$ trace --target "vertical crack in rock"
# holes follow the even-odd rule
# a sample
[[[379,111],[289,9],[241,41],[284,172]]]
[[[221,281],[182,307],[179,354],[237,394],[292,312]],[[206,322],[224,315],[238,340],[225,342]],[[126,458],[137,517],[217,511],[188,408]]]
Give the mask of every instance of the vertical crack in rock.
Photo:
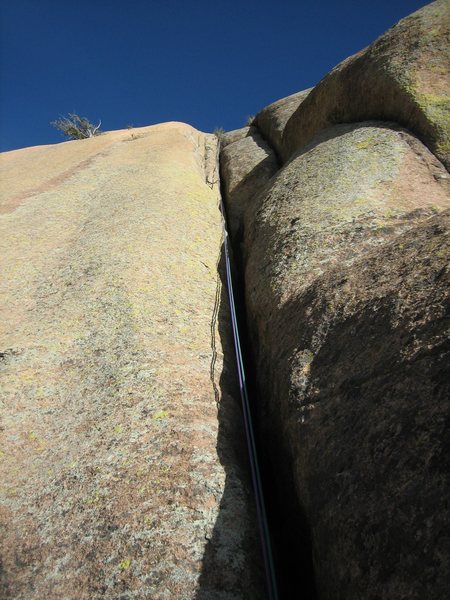
[[[250,126],[223,135],[219,166],[216,138],[179,122],[107,133],[91,139],[9,152],[1,156],[0,244],[1,294],[0,374],[2,387],[1,509],[2,546],[1,593],[4,598],[118,598],[256,600],[265,597],[257,528],[247,462],[224,276],[223,241],[218,203],[220,191],[226,204],[234,253],[243,342],[282,599],[351,600],[393,598],[442,600],[450,589],[447,521],[449,493],[449,305],[450,131],[449,120],[450,2],[437,0],[399,22],[370,46],[342,62],[315,87],[284,98],[263,109]]]

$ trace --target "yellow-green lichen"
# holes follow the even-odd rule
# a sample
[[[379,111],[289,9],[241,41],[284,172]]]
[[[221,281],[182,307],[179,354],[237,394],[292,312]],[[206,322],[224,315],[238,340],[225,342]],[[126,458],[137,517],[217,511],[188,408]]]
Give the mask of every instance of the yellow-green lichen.
[[[162,410],[155,412],[152,417],[152,419],[156,420],[160,420],[168,417],[169,415],[168,411]]]
[[[128,569],[131,565],[131,560],[127,558],[128,559],[123,559],[118,565],[119,570],[123,571]]]
[[[418,103],[430,119],[441,122],[442,125],[450,126],[450,96],[446,95],[439,95],[420,92],[417,95]]]
[[[369,147],[373,142],[374,140],[374,136],[369,136],[369,137],[363,140],[362,140],[356,144],[356,148],[359,149],[365,149]]]

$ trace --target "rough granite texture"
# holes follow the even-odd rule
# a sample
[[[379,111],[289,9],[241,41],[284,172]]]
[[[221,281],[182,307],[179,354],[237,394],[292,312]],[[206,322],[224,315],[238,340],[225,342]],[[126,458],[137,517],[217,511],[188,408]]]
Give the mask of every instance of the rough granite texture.
[[[450,589],[450,542],[448,533],[450,388],[449,255],[450,188],[448,143],[449,45],[449,2],[437,1],[403,20],[368,48],[340,64],[312,90],[278,101],[258,114],[254,123],[285,164],[256,191],[250,187],[245,195],[234,182],[248,176],[242,166],[249,159],[235,142],[220,154],[228,214],[238,236],[250,347],[252,351],[257,388],[256,421],[264,453],[279,500],[294,481],[293,498],[284,500],[300,514],[297,536],[310,536],[317,600],[380,600],[386,598],[443,600]]]
[[[107,133],[96,138],[10,152],[0,158],[2,193],[0,221],[1,304],[0,308],[1,446],[0,461],[2,574],[0,596],[6,599],[204,599],[233,600],[262,597],[257,534],[245,457],[226,303],[217,270],[222,245],[217,185],[205,183],[216,180],[216,138],[177,122],[150,127]]]
[[[253,127],[246,126],[245,127],[220,134],[220,146],[223,150],[226,146],[244,138],[254,131]]]
[[[258,600],[264,598],[258,540],[247,469],[225,292],[215,138],[180,123],[107,133],[93,139],[11,152],[1,156],[0,247],[0,321],[1,447],[0,458],[1,596],[8,600],[101,599]],[[450,588],[448,498],[450,494],[449,259],[450,184],[449,73],[450,0],[438,0],[401,21],[364,50],[340,64],[313,89],[289,96],[260,111],[251,126],[221,135],[221,180],[245,296],[249,340],[256,374],[256,419],[270,483],[293,537],[310,534],[317,600],[444,600]],[[295,594],[304,594],[299,568],[293,559]]]
[[[273,177],[260,196],[252,196],[244,218],[244,250],[246,305],[259,389],[258,419],[265,443],[276,464],[290,465],[287,476],[294,478],[298,497],[310,528],[317,588],[320,600],[378,600],[382,598],[441,599],[449,583],[443,534],[450,480],[441,463],[450,443],[444,425],[449,416],[448,339],[448,222],[437,215],[450,207],[450,177],[436,158],[411,134],[386,124],[369,122],[326,129]]]
[[[262,349],[259,359],[262,390],[271,397],[270,406],[265,407],[265,441],[278,464],[289,465],[299,498],[310,527],[317,591],[319,600],[380,600],[387,598],[410,600],[442,600],[447,597],[450,581],[450,540],[448,534],[448,500],[450,488],[449,370],[450,246],[450,211],[422,223],[348,266],[336,266],[288,301],[270,317],[271,343],[270,353],[264,349],[268,334],[259,330]]]
[[[281,157],[286,161],[298,149],[308,143],[319,130],[337,123],[362,121],[372,119],[396,121],[414,132],[436,155],[448,168],[450,164],[450,82],[449,75],[450,53],[450,0],[438,0],[403,19],[367,48],[344,61],[329,73],[311,92],[288,121],[283,132],[281,147]]]
[[[302,102],[306,99],[312,88],[311,88],[281,99],[269,105],[261,110],[255,117],[254,123],[264,137],[276,151],[277,156],[281,157],[283,154],[282,137],[286,124],[292,115],[299,107]]]
[[[237,239],[239,235],[239,228],[242,221],[242,214],[246,207],[250,196],[257,194],[261,191],[265,184],[278,171],[278,163],[275,153],[259,134],[256,129],[252,128],[253,132],[242,138],[227,145],[221,152],[220,164],[221,178],[223,182],[223,188],[224,198],[227,204],[229,230],[233,239]]]
[[[264,291],[259,297],[249,298],[249,309],[254,317],[259,311],[272,313],[293,294],[323,274],[331,266],[344,263],[350,264],[363,253],[384,244],[411,227],[419,220],[428,218],[449,206],[450,177],[442,165],[423,144],[406,131],[388,123],[368,122],[348,125],[338,125],[323,131],[274,176],[261,194],[251,196],[244,214],[245,242],[244,256],[247,266],[246,283],[249,290],[255,284]]]

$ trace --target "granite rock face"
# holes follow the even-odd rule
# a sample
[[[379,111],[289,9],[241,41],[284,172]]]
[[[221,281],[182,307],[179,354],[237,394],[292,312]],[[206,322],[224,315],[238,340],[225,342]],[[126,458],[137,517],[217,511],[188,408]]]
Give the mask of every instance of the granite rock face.
[[[227,146],[221,154],[223,186],[232,229],[238,232],[249,341],[253,356],[257,389],[256,417],[263,446],[279,498],[294,483],[293,496],[305,523],[303,532],[310,536],[318,600],[378,600],[390,598],[443,600],[450,586],[449,539],[445,532],[450,484],[448,462],[450,406],[449,287],[449,258],[450,178],[448,173],[449,29],[449,1],[437,1],[406,18],[363,51],[340,64],[315,87],[270,105],[257,115],[253,124],[283,164],[260,188],[250,186],[246,194],[236,193],[233,181],[251,177],[253,166],[245,172],[246,154],[239,140]]]
[[[444,333],[448,317],[448,264],[449,254],[447,220],[437,215],[450,206],[450,195],[445,171],[433,155],[408,133],[372,123],[337,126],[321,134],[274,176],[261,195],[252,197],[244,222],[244,249],[246,305],[260,393],[258,411],[263,440],[278,461],[290,463],[298,497],[310,527],[319,598],[374,599],[383,597],[440,598],[448,583],[446,566],[442,561],[447,481],[440,463],[449,441],[444,422],[448,413],[448,339]],[[426,556],[427,576],[421,571]]]
[[[450,0],[437,0],[402,20],[367,48],[345,60],[328,74],[311,92],[289,119],[284,129],[280,146],[282,158],[286,161],[295,150],[307,144],[318,131],[336,123],[361,121],[373,119],[395,121],[411,130],[425,143],[448,168],[450,164],[450,90],[448,76],[450,60]]]
[[[246,126],[239,129],[226,132],[220,134],[220,146],[222,150],[228,145],[232,143],[236,142],[250,135],[250,131],[255,131],[254,127]]]
[[[221,233],[216,166],[216,138],[177,122],[151,127],[107,133],[96,138],[10,152],[1,157],[2,200],[0,212],[1,326],[0,368],[2,392],[1,492],[2,598],[86,599],[107,598],[229,599],[262,597],[257,534],[246,467],[226,303],[217,269],[221,251]]]
[[[365,49],[341,63],[315,87],[284,98],[261,110],[250,126],[221,135],[219,177],[217,139],[178,122],[108,133],[91,139],[9,152],[0,157],[2,196],[0,203],[0,374],[1,394],[0,511],[1,544],[0,595],[6,599],[101,599],[258,600],[264,598],[259,544],[243,435],[226,294],[223,285],[223,251],[218,189],[222,189],[244,297],[247,331],[245,343],[254,364],[255,416],[265,469],[290,537],[311,540],[292,560],[293,587],[284,595],[312,600],[443,600],[450,589],[450,553],[448,533],[450,384],[449,370],[450,184],[449,123],[450,1],[438,0],[406,18]],[[315,582],[309,591],[301,590],[299,557],[310,558]]]
[[[297,93],[281,99],[271,104],[260,111],[255,118],[255,125],[267,141],[268,139],[271,145],[275,150],[279,157],[283,156],[283,149],[282,138],[285,127],[290,118],[299,107],[304,100],[306,99],[312,88]]]
[[[383,122],[365,122],[351,125],[338,125],[320,132],[311,143],[296,154],[271,180],[262,193],[252,196],[245,213],[245,252],[247,289],[257,287],[265,290],[261,295],[248,297],[251,312],[262,310],[272,312],[330,268],[339,264],[351,264],[363,254],[385,244],[423,219],[428,218],[449,206],[450,178],[440,162],[416,139],[406,131]]]
[[[223,191],[229,215],[228,223],[230,232],[234,239],[239,238],[239,230],[242,219],[242,215],[247,205],[246,199],[260,192],[266,183],[278,170],[278,163],[275,153],[253,127],[246,136],[233,142],[227,143],[221,153],[220,164],[221,177],[223,182]]]
[[[264,408],[265,440],[271,451],[289,465],[299,498],[310,527],[317,592],[320,599],[399,598],[440,600],[446,597],[449,583],[449,541],[447,536],[449,475],[449,415],[448,340],[450,211],[426,221],[349,266],[336,266],[285,303],[271,318],[272,344],[270,354],[264,350],[265,333],[258,361],[261,387],[271,400]]]

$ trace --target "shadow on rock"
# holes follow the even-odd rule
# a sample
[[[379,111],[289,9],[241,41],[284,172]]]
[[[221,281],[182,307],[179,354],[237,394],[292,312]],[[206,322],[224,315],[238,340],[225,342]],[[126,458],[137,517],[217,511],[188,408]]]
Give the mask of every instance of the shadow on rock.
[[[211,329],[214,350],[216,319],[224,356],[223,368],[216,393],[219,425],[217,445],[218,457],[226,473],[226,481],[212,537],[208,541],[203,558],[202,570],[195,600],[233,599],[240,600],[260,600],[267,599],[261,547],[244,430],[226,283],[224,248],[222,247],[218,268],[218,291]],[[309,530],[297,500],[292,480],[287,473],[289,469],[282,448],[265,447],[264,439],[259,438],[259,458],[278,581],[279,598],[298,598],[304,600],[316,599]],[[246,374],[251,398],[257,397],[250,350],[247,337],[242,294],[236,298],[238,312],[241,319],[241,341],[246,362]],[[258,407],[254,405],[252,409],[254,416],[258,416]],[[256,422],[257,434],[262,429]],[[212,364],[212,382],[214,367],[214,358]],[[235,277],[240,290],[239,277]]]
[[[207,544],[204,554],[202,568],[195,600],[232,599],[240,599],[257,600],[265,598],[264,579],[258,529],[255,511],[243,424],[233,342],[226,283],[224,247],[222,246],[218,267],[218,290],[215,309],[212,320],[212,330],[213,354],[222,346],[224,356],[223,367],[219,382],[219,389],[215,389],[218,406],[218,416],[219,426],[217,444],[217,454],[226,474],[226,480],[217,518],[212,535]],[[221,342],[215,347],[215,335],[216,321]],[[212,380],[215,360],[213,358],[212,367]]]

